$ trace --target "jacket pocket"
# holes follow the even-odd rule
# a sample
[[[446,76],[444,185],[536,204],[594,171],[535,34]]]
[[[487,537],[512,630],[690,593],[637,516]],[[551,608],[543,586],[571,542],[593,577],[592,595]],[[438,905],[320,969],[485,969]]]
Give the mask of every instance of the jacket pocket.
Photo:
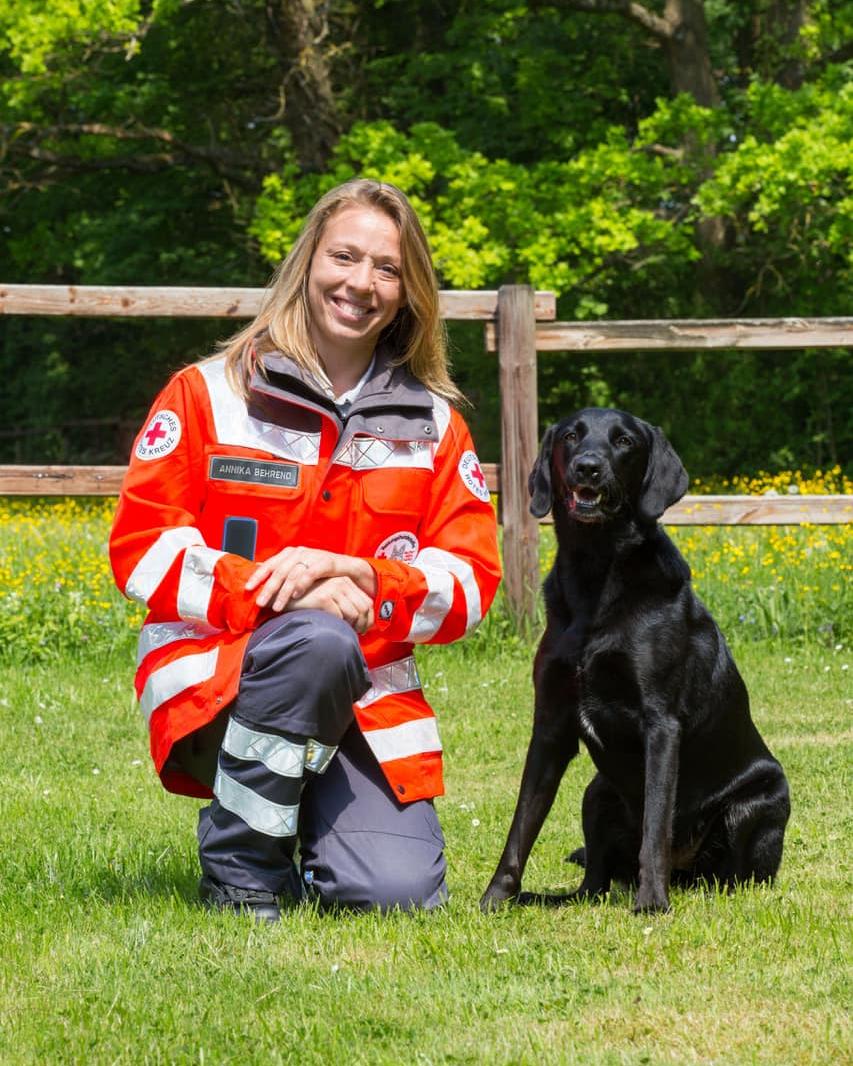
[[[432,478],[432,471],[417,469],[387,469],[364,473],[361,478],[362,497],[365,506],[371,513],[380,518],[394,517],[408,520],[409,525],[417,527],[427,509]]]

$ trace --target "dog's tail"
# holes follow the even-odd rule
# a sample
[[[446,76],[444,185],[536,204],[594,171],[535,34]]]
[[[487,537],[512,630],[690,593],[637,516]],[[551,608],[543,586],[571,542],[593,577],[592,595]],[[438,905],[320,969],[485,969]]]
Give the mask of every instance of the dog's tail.
[[[586,867],[585,847],[581,846],[575,850],[566,857],[565,861],[572,863],[582,868]]]

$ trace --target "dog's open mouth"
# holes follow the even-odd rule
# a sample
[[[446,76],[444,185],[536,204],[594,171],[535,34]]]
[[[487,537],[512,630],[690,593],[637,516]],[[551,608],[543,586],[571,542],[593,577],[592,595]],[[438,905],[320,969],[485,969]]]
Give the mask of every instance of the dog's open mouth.
[[[604,501],[604,494],[601,489],[587,486],[575,486],[569,489],[566,498],[566,505],[573,518],[582,521],[595,521],[603,517],[601,506]]]

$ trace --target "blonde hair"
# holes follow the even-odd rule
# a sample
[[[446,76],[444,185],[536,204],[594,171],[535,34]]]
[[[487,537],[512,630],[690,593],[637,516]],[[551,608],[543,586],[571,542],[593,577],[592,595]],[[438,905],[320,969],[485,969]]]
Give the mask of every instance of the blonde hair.
[[[328,381],[310,334],[310,313],[307,294],[307,281],[313,256],[329,218],[348,205],[365,206],[384,212],[396,225],[400,234],[402,281],[406,302],[380,336],[376,345],[387,339],[396,349],[395,365],[404,365],[428,388],[454,403],[466,402],[449,375],[446,331],[440,315],[438,289],[427,240],[415,211],[404,194],[392,184],[357,178],[329,190],[312,208],[292,249],[276,270],[267,289],[260,312],[250,324],[221,344],[216,357],[225,356],[226,372],[235,390],[245,397],[256,358],[255,341],[265,332],[262,351],[279,349],[322,382]]]

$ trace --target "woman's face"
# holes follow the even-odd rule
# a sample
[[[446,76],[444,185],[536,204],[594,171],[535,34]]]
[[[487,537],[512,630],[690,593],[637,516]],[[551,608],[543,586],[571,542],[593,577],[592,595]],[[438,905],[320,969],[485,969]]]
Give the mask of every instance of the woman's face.
[[[321,358],[331,360],[349,357],[367,360],[372,353],[379,335],[405,303],[402,280],[402,262],[399,232],[395,223],[385,212],[367,206],[349,205],[339,210],[327,221],[311,260],[308,287],[311,337]]]

